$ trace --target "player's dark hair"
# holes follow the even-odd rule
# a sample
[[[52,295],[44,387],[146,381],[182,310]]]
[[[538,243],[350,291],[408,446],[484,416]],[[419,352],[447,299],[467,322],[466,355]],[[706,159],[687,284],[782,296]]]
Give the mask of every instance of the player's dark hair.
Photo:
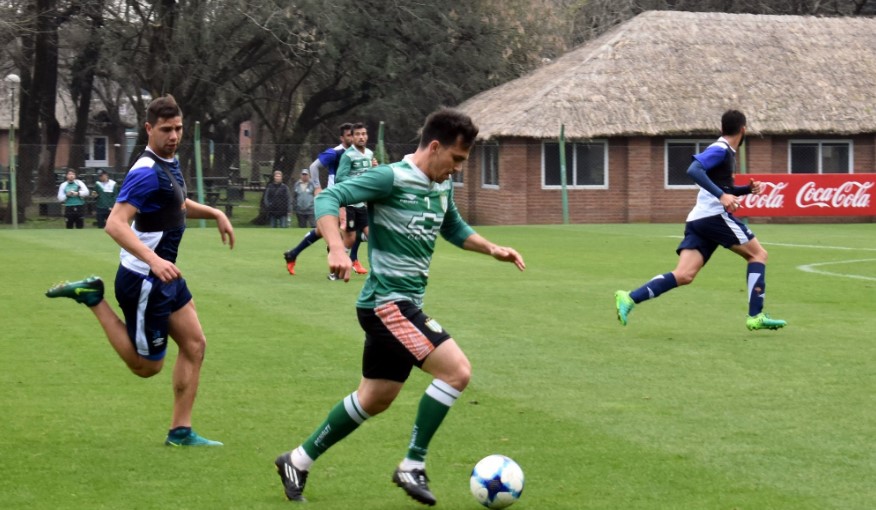
[[[182,116],[182,111],[172,95],[169,94],[159,97],[151,101],[147,109],[147,122],[153,126],[157,123],[159,119],[169,119]]]
[[[722,115],[721,124],[721,129],[722,135],[726,135],[731,136],[739,133],[743,127],[747,125],[746,116],[740,111],[731,109],[727,111]]]
[[[419,148],[425,148],[432,140],[437,140],[439,144],[445,147],[453,146],[459,139],[465,149],[469,149],[474,142],[479,130],[470,117],[458,110],[447,108],[442,108],[430,114],[427,118],[421,130]]]
[[[357,122],[353,124],[352,125],[351,131],[355,131],[359,129],[367,129],[366,125],[362,122]]]
[[[351,132],[353,128],[353,124],[348,122],[341,124],[338,129],[339,131],[339,135],[342,136],[347,132],[349,131]]]

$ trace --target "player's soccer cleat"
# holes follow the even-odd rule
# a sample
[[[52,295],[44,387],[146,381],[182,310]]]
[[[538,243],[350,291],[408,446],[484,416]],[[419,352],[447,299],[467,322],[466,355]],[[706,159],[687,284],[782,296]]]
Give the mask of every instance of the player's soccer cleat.
[[[165,442],[165,446],[175,446],[179,447],[184,446],[223,446],[223,443],[207,439],[198,435],[194,430],[188,429],[187,431],[181,432],[171,431],[168,435]]]
[[[428,478],[424,470],[416,469],[408,471],[404,471],[397,467],[393,475],[392,480],[397,486],[401,488],[413,499],[421,503],[432,506],[436,504],[436,499],[429,489],[428,484]]]
[[[335,281],[339,278],[337,274],[335,273],[330,273],[327,275],[327,279],[331,281]]]
[[[620,290],[615,292],[615,296],[617,313],[617,317],[621,325],[626,326],[628,322],[628,316],[634,307],[635,303],[630,296],[629,292]]]
[[[779,329],[787,325],[786,320],[774,319],[770,318],[767,314],[761,313],[755,316],[749,316],[746,321],[746,326],[748,330],[756,330],[767,329],[774,330]]]
[[[362,266],[358,259],[352,262],[352,269],[358,274],[365,274],[369,271],[368,270]]]
[[[288,271],[290,275],[295,275],[294,268],[295,268],[296,258],[291,250],[284,252],[284,259],[286,262],[287,271]]]
[[[99,277],[93,276],[83,280],[71,282],[64,282],[56,285],[47,290],[45,294],[48,298],[65,297],[72,298],[78,303],[84,304],[90,307],[96,306],[103,300],[104,292],[104,283]]]
[[[291,462],[291,452],[286,452],[277,457],[275,461],[276,468],[284,487],[285,494],[288,500],[303,502],[307,500],[303,496],[303,492],[309,471],[298,470]]]

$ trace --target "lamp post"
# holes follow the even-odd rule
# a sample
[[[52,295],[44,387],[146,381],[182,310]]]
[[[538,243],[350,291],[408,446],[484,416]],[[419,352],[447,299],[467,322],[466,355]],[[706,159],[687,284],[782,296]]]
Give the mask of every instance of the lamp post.
[[[17,192],[16,167],[14,132],[15,116],[15,90],[20,82],[20,77],[15,74],[10,74],[5,77],[5,81],[10,84],[10,88],[12,99],[10,111],[9,144],[9,160],[10,182],[10,205],[13,229],[18,229]]]

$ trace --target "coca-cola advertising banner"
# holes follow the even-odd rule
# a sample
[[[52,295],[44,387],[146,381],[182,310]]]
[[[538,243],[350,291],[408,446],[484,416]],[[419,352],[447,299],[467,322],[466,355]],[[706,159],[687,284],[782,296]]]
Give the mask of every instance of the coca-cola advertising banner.
[[[735,216],[743,217],[750,216],[876,216],[876,174],[736,174],[735,179],[737,185],[746,185],[752,180],[763,182],[763,192],[757,196],[753,194],[742,196],[740,207],[734,212]]]

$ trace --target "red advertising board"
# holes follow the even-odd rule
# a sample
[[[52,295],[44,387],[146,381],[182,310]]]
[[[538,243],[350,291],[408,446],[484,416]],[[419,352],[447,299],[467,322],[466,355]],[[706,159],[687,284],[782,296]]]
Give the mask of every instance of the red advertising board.
[[[763,182],[763,192],[757,196],[753,194],[742,196],[740,208],[734,212],[735,216],[743,217],[750,216],[876,216],[876,174],[736,174],[735,179],[737,185],[746,185],[752,180]]]

